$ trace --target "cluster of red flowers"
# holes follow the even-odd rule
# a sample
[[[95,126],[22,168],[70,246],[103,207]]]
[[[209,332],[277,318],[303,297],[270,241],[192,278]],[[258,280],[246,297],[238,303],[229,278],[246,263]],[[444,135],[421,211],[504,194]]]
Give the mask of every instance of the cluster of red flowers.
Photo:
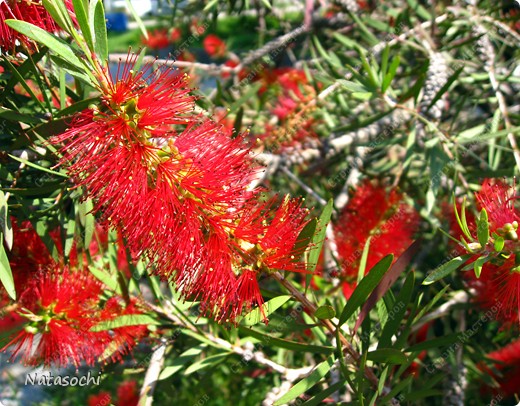
[[[334,227],[335,231],[335,237],[341,259],[343,277],[345,281],[343,288],[346,298],[350,297],[355,287],[361,255],[368,238],[371,237],[366,267],[366,273],[386,255],[393,254],[396,259],[413,241],[413,234],[417,231],[420,218],[415,209],[404,202],[404,196],[394,188],[388,193],[381,185],[367,180],[356,189],[355,193],[341,213]]]
[[[304,271],[304,265],[297,260],[303,252],[293,250],[299,234],[306,223],[307,211],[299,201],[286,198],[274,210],[275,198],[261,202],[261,190],[248,188],[258,171],[241,137],[232,138],[212,121],[194,113],[195,101],[185,84],[185,77],[176,70],[163,66],[151,74],[151,66],[134,73],[132,61],[127,62],[114,81],[107,72],[102,79],[102,103],[82,112],[62,135],[54,138],[53,143],[64,143],[62,164],[68,163],[70,176],[96,203],[95,208],[109,225],[120,230],[134,256],[147,256],[155,273],[174,282],[186,298],[201,300],[204,311],[220,321],[235,320],[242,310],[263,303],[258,284],[259,273],[275,270]]]
[[[114,295],[107,300],[103,296],[103,286],[92,275],[89,271],[72,262],[68,265],[55,261],[50,255],[43,243],[27,221],[19,227],[15,223],[15,244],[10,256],[10,263],[15,279],[15,286],[20,298],[12,306],[4,293],[0,301],[0,308],[7,321],[12,321],[7,325],[13,332],[2,340],[7,341],[2,350],[11,349],[13,358],[21,355],[24,362],[30,365],[51,364],[64,366],[72,363],[77,366],[82,362],[91,365],[99,361],[117,361],[132,348],[138,340],[145,336],[147,329],[144,325],[120,327],[112,330],[91,331],[92,327],[102,322],[109,321],[121,315],[138,314],[142,313],[135,300],[126,301],[121,297]],[[61,247],[57,244],[61,253]]]
[[[265,68],[258,79],[263,83],[259,91],[263,94],[268,91],[270,95],[274,93],[274,101],[270,110],[276,121],[271,120],[265,124],[263,133],[255,135],[270,151],[282,151],[288,148],[297,148],[306,142],[316,142],[318,137],[315,132],[316,121],[312,116],[311,102],[316,96],[316,91],[309,83],[304,71],[291,68],[283,68],[271,69]]]
[[[520,340],[517,340],[502,348],[487,354],[488,358],[494,361],[494,364],[496,369],[495,373],[483,365],[482,368],[485,372],[493,377],[499,384],[499,388],[494,395],[499,394],[503,397],[508,397],[518,393],[520,385]]]
[[[5,0],[0,2],[0,51],[7,52],[13,52],[18,42],[29,49],[33,49],[35,45],[33,41],[9,27],[5,22],[6,19],[18,19],[35,25],[49,32],[54,32],[58,31],[59,27],[44,7],[41,0],[28,1],[26,0],[21,1],[15,0]],[[74,14],[71,0],[65,0],[65,6],[74,20]]]
[[[169,47],[172,44],[177,42],[181,37],[181,31],[177,28],[172,28],[171,30],[163,29],[156,29],[148,33],[148,38],[143,37],[141,40],[144,45],[149,48],[156,50]]]
[[[227,48],[225,42],[217,36],[213,34],[209,34],[204,38],[203,43],[204,50],[208,53],[208,55],[214,58],[220,58],[225,56],[227,52]]]
[[[116,406],[137,406],[139,399],[139,394],[137,386],[137,382],[133,380],[129,380],[121,383],[118,387],[116,392],[117,394],[116,399],[114,402],[110,393],[106,391],[100,391],[97,395],[93,395],[89,396],[88,401],[88,406],[97,406],[114,404]]]
[[[488,215],[490,235],[502,236],[506,242],[504,254],[484,264],[480,277],[476,278],[473,272],[467,272],[470,286],[476,289],[476,301],[485,309],[496,310],[496,318],[505,322],[518,322],[520,313],[520,268],[518,268],[518,261],[517,254],[514,249],[514,245],[518,240],[517,231],[520,220],[520,212],[514,205],[515,197],[515,188],[500,181],[485,180],[482,185],[481,191],[475,194],[480,209],[485,209]],[[475,219],[468,218],[468,222],[471,232],[476,235]],[[469,261],[477,260],[477,255]],[[459,231],[457,237],[463,233]]]

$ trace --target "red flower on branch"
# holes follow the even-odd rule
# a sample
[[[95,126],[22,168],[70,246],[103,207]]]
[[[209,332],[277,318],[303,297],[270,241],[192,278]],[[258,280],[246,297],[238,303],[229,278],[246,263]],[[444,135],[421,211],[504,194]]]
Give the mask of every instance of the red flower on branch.
[[[15,329],[1,350],[12,349],[12,357],[21,356],[25,363],[32,365],[42,364],[64,366],[72,363],[77,366],[81,361],[91,365],[103,355],[106,359],[118,360],[134,346],[137,341],[147,334],[146,326],[127,326],[108,331],[92,332],[91,328],[100,322],[111,320],[121,315],[142,313],[135,301],[125,304],[121,297],[113,296],[104,304],[103,287],[86,268],[77,270],[67,267],[54,261],[41,240],[27,221],[20,226],[13,220],[15,234],[13,249],[10,253],[10,262],[19,299],[12,306],[9,315],[0,321],[6,325],[14,316],[16,323],[8,324]],[[3,297],[1,305],[7,309],[6,298]]]
[[[492,376],[499,384],[499,388],[494,390],[495,394],[499,394],[503,397],[509,397],[520,393],[520,340],[517,340],[501,348],[486,355],[488,358],[494,361],[495,372],[486,366],[482,365],[480,367],[485,373]],[[499,374],[496,373],[498,370]]]
[[[0,3],[0,50],[7,53],[15,53],[15,48],[18,43],[25,46],[28,50],[35,50],[36,44],[32,40],[9,27],[4,21],[8,19],[14,19],[27,22],[36,26],[48,32],[54,33],[60,29],[59,27],[47,11],[40,0],[31,1],[5,0]],[[75,24],[76,22],[71,0],[65,0],[65,5]]]
[[[164,29],[156,29],[151,32],[148,32],[148,38],[144,37],[141,39],[142,44],[151,49],[158,50],[158,49],[167,48],[170,44],[170,35],[168,34],[168,30]]]
[[[516,233],[516,229],[520,220],[520,214],[514,206],[514,201],[516,200],[515,191],[515,186],[510,186],[500,181],[496,181],[488,179],[483,182],[481,191],[476,193],[475,196],[481,209],[486,209],[490,227],[490,232],[496,232],[501,235],[510,232],[513,238]],[[513,225],[516,221],[516,227],[513,231]]]
[[[412,236],[416,232],[419,222],[419,214],[404,201],[404,197],[401,193],[394,189],[388,192],[381,185],[367,180],[358,187],[349,202],[340,215],[335,225],[335,236],[339,254],[342,260],[342,269],[345,280],[344,289],[345,296],[349,297],[353,290],[357,276],[361,255],[368,238],[372,236],[366,266],[366,273],[387,254],[394,254],[394,258],[399,257],[413,241]]]
[[[208,55],[215,58],[222,57],[226,55],[227,50],[225,42],[217,36],[213,34],[209,34],[204,38],[203,42],[203,46]]]
[[[260,190],[250,190],[249,185],[256,175],[257,169],[241,137],[233,138],[214,122],[191,113],[195,101],[184,86],[183,78],[168,68],[147,80],[143,73],[134,73],[126,66],[116,83],[107,75],[101,108],[94,107],[80,114],[63,135],[54,138],[54,142],[64,142],[62,163],[70,163],[69,172],[78,185],[84,186],[95,203],[95,210],[103,213],[103,218],[112,228],[119,229],[134,257],[146,256],[154,266],[152,270],[163,278],[174,282],[184,297],[201,301],[204,311],[221,321],[232,320],[243,310],[260,303],[261,295],[245,295],[254,285],[251,276],[277,269],[301,271],[305,268],[298,260],[302,253],[291,252],[300,231],[305,225],[307,212],[298,201],[286,199],[276,211],[272,209],[273,202],[258,203]]]

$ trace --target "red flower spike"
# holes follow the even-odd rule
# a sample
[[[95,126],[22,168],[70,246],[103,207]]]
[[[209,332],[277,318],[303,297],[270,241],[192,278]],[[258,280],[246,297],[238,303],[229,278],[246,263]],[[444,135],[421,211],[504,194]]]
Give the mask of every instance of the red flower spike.
[[[35,49],[36,45],[32,40],[9,27],[4,21],[8,19],[14,19],[24,21],[34,25],[48,32],[53,33],[59,31],[59,27],[44,7],[41,1],[37,0],[31,1],[5,0],[0,3],[0,51],[8,53],[14,53],[17,41],[31,51]],[[74,25],[76,22],[75,16],[71,0],[65,0],[65,6],[72,18]]]
[[[335,234],[339,254],[342,259],[342,267],[347,284],[354,284],[357,276],[360,258],[368,237],[372,236],[366,267],[366,273],[379,261],[385,256],[392,253],[396,259],[413,242],[412,237],[419,224],[419,215],[414,209],[403,201],[403,196],[396,189],[387,193],[383,187],[370,181],[366,181],[360,185],[351,199],[340,215],[335,227]],[[352,292],[353,286],[346,286],[345,294]]]
[[[520,220],[520,214],[515,208],[513,203],[516,198],[515,193],[515,186],[510,186],[500,181],[496,181],[488,179],[483,182],[481,191],[475,194],[477,200],[481,208],[486,209],[490,226],[490,232],[496,232],[501,235],[506,234],[506,239],[508,239],[507,231],[510,231],[511,236],[509,239],[518,239],[515,232]],[[513,230],[509,230],[514,223],[517,227]]]
[[[88,271],[72,271],[67,268],[61,270],[56,264],[54,267],[44,272],[40,272],[30,279],[20,296],[18,303],[20,309],[19,313],[26,319],[23,328],[12,335],[10,340],[2,349],[12,348],[12,359],[20,356],[25,364],[32,365],[47,365],[65,366],[71,363],[76,366],[83,362],[92,366],[109,347],[112,351],[111,360],[117,360],[132,347],[136,340],[144,335],[145,326],[120,327],[112,335],[108,331],[92,332],[91,328],[102,321],[109,320],[119,315],[140,313],[133,305],[123,309],[103,310],[101,306],[102,286]]]
[[[484,264],[480,277],[477,279],[473,272],[468,272],[469,285],[476,290],[476,300],[482,308],[493,311],[493,317],[506,323],[513,322],[520,322],[520,274],[517,269],[516,260],[516,255],[512,254],[503,264],[497,265],[490,262]]]
[[[30,321],[3,349],[13,346],[12,358],[16,357],[21,354],[24,363],[31,365],[39,364],[65,366],[71,362],[77,366],[84,360],[88,365],[92,365],[110,339],[107,333],[93,333],[88,330],[98,321],[95,317],[95,305],[98,301],[102,286],[89,274],[72,272],[66,269],[62,273],[56,268],[45,273],[40,273],[30,281],[27,287],[20,296],[19,303],[20,307],[25,311],[21,313]]]
[[[139,391],[137,386],[137,382],[134,380],[123,381],[118,387],[117,390],[117,397],[116,406],[137,406],[139,399]]]
[[[101,391],[96,395],[90,395],[88,398],[88,406],[93,406],[110,405],[112,402],[111,396],[109,392],[105,391]]]
[[[261,301],[261,297],[243,299],[237,308],[224,308],[231,302],[229,298],[251,285],[251,279],[245,279],[244,269],[257,273],[278,269],[303,272],[306,268],[298,260],[302,252],[293,252],[299,233],[305,225],[307,212],[298,201],[286,199],[277,210],[271,208],[274,201],[258,204],[259,190],[248,190],[257,170],[241,137],[232,138],[214,122],[189,113],[194,104],[179,78],[170,71],[161,72],[147,83],[142,73],[133,74],[127,66],[117,75],[123,78],[115,83],[107,76],[106,94],[101,97],[105,106],[84,111],[65,133],[55,138],[54,142],[65,142],[63,162],[71,162],[69,170],[78,185],[85,186],[88,196],[95,201],[95,211],[101,211],[108,225],[120,231],[134,257],[145,255],[153,266],[153,271],[165,279],[175,282],[183,297],[201,301],[205,312],[220,321],[232,320],[245,308]]]
[[[206,52],[212,57],[221,57],[225,56],[227,51],[225,42],[217,36],[213,34],[209,34],[204,38],[203,42],[203,46]]]
[[[491,369],[484,365],[480,365],[480,369],[487,374],[491,375],[499,384],[499,389],[493,391],[503,397],[509,397],[519,393],[520,381],[520,340],[517,340],[501,348],[486,355],[487,357],[494,361],[494,367],[500,371],[502,376],[496,376]]]
[[[170,43],[170,38],[166,29],[157,29],[152,32],[148,32],[148,38],[143,37],[141,41],[143,45],[151,49],[157,50],[168,47]]]

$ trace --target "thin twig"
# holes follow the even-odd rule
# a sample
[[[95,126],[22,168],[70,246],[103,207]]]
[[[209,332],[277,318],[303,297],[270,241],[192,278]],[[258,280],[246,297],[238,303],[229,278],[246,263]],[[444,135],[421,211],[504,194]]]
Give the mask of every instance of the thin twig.
[[[139,406],[151,406],[153,402],[153,395],[159,376],[164,364],[164,358],[167,347],[166,341],[164,341],[155,349],[151,357],[149,366],[148,367],[140,393]]]

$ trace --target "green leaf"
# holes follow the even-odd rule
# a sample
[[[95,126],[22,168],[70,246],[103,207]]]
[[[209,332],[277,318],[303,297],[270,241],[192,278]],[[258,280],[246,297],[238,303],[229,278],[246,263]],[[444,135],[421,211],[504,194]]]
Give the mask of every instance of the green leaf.
[[[463,335],[463,333],[454,333],[448,335],[428,340],[411,346],[406,349],[405,352],[420,352],[426,350],[434,349],[438,349],[452,344],[459,340]]]
[[[332,306],[328,305],[324,305],[316,309],[314,316],[319,319],[321,320],[334,318],[336,314],[334,309]]]
[[[400,61],[399,53],[397,56],[393,58],[388,71],[385,75],[382,82],[381,90],[383,94],[385,93],[392,81],[396,74]]]
[[[29,161],[25,159],[14,156],[10,154],[8,154],[8,156],[17,161],[21,163],[23,163],[40,171],[48,173],[66,178],[68,178],[69,177],[65,174],[48,169],[40,166]]]
[[[163,324],[151,315],[143,314],[131,314],[129,315],[125,315],[119,316],[111,320],[104,321],[92,327],[90,331],[96,332],[115,329],[120,327],[140,325],[158,325]]]
[[[118,294],[122,293],[121,289],[117,281],[117,276],[113,275],[102,269],[100,269],[90,266],[88,269],[96,278],[109,288]]]
[[[243,107],[240,107],[236,114],[236,115],[233,127],[233,137],[237,137],[239,135],[242,124],[242,122],[244,111]]]
[[[318,354],[330,354],[336,349],[331,346],[321,346],[297,342],[279,338],[261,332],[250,328],[242,327],[242,326],[238,328],[242,333],[258,339],[263,343],[273,347],[289,349],[289,350],[306,352]]]
[[[466,222],[465,219],[465,205],[466,201],[464,197],[461,209],[462,220],[459,216],[455,198],[453,198],[454,204],[454,213],[457,220],[459,226],[463,232],[466,237],[472,241],[472,237]]]
[[[94,13],[95,52],[103,63],[108,63],[108,44],[105,15],[102,1],[98,0],[95,6]]]
[[[432,17],[430,13],[416,0],[407,0],[408,5],[416,12],[418,16],[427,21],[432,19]]]
[[[331,385],[326,389],[314,396],[312,398],[301,404],[301,406],[316,406],[321,405],[323,400],[327,398],[332,394],[343,387],[344,387],[344,384],[345,380],[339,380],[341,381],[335,383]]]
[[[42,3],[47,12],[48,12],[56,23],[65,31],[69,33],[73,30],[73,23],[69,14],[65,7],[64,2],[60,0],[42,0]]]
[[[284,395],[280,398],[274,402],[273,406],[278,406],[287,403],[296,398],[310,389],[318,383],[330,370],[334,363],[334,357],[329,357],[328,359],[320,364],[305,378],[301,380],[296,384]]]
[[[326,233],[326,229],[331,217],[333,209],[333,201],[334,200],[330,199],[327,204],[324,208],[319,218],[317,226],[317,230],[313,237],[311,241],[312,247],[309,253],[309,272],[313,273],[318,263],[320,254],[322,249],[325,238]]]
[[[14,300],[16,300],[16,292],[12,273],[10,265],[9,260],[5,251],[4,243],[0,243],[0,280],[6,291],[10,297]]]
[[[408,362],[408,358],[404,353],[399,350],[391,348],[382,348],[384,349],[379,349],[367,352],[367,360],[373,361],[377,363],[402,364]]]
[[[84,0],[72,0],[73,5],[77,21],[81,31],[89,49],[93,52],[95,51],[94,42],[90,28],[88,14],[87,12],[88,8],[88,0],[86,5]]]
[[[343,324],[353,315],[357,308],[361,306],[366,300],[375,287],[379,284],[380,281],[391,266],[393,259],[393,255],[387,255],[376,264],[360,282],[352,294],[343,310],[339,319],[339,327]]]
[[[313,36],[313,42],[315,47],[322,58],[330,63],[331,62],[330,57],[326,50],[325,50],[316,36]]]
[[[205,358],[194,363],[188,367],[184,373],[184,375],[189,375],[202,369],[210,367],[221,361],[230,355],[232,353],[228,352],[224,353],[218,354]]]
[[[357,278],[357,281],[358,285],[361,280],[362,280],[365,275],[366,265],[368,257],[369,250],[370,244],[372,238],[373,237],[369,236],[366,241],[362,254],[360,261]]]
[[[502,237],[497,235],[494,240],[494,245],[495,251],[500,252],[504,249],[505,241],[506,240]]]
[[[393,335],[397,333],[407,309],[407,305],[411,300],[415,279],[415,274],[411,271],[407,277],[400,292],[391,308],[388,309],[388,319],[383,328],[380,340],[379,338],[378,349],[392,346],[391,345],[391,339]]]
[[[258,307],[254,309],[242,318],[244,319],[239,322],[246,326],[252,326],[258,323],[264,319],[264,314],[266,318],[293,297],[290,295],[283,295],[274,298],[268,301],[262,305],[262,308]],[[263,314],[261,313],[263,308]]]
[[[295,260],[299,262],[301,255],[309,245],[315,233],[317,225],[317,220],[314,218],[308,222],[297,237],[296,241],[292,250],[292,254],[295,256]]]
[[[144,24],[138,13],[136,11],[131,1],[129,0],[125,0],[126,2],[127,8],[129,9],[132,16],[135,20],[141,32],[146,39],[148,39],[148,33]]]
[[[474,263],[474,270],[476,278],[478,278],[480,277],[483,265],[489,260],[488,256],[480,256]]]
[[[452,259],[446,263],[442,264],[433,271],[429,273],[423,282],[423,285],[428,285],[433,283],[443,278],[453,272],[469,259],[473,255],[467,254]]]
[[[174,359],[172,365],[164,368],[159,375],[158,380],[163,380],[168,378],[172,376],[180,370],[184,368],[185,364],[186,364],[192,360],[201,353],[207,346],[202,344],[189,349],[184,352]]]
[[[269,0],[261,0],[265,7],[269,9],[272,9],[272,6]]]
[[[489,239],[489,227],[488,216],[486,211],[484,207],[480,214],[480,216],[477,222],[477,234],[478,240],[482,248],[486,246]]]
[[[33,40],[46,46],[66,61],[76,67],[81,71],[85,71],[86,69],[83,64],[74,52],[69,44],[63,40],[38,27],[24,21],[16,20],[5,20],[5,23],[10,27]]]
[[[409,375],[409,376],[402,380],[398,383],[392,387],[391,391],[384,397],[379,400],[377,404],[385,405],[389,403],[393,397],[403,390],[405,388],[409,386],[411,381],[414,379],[414,375]]]

